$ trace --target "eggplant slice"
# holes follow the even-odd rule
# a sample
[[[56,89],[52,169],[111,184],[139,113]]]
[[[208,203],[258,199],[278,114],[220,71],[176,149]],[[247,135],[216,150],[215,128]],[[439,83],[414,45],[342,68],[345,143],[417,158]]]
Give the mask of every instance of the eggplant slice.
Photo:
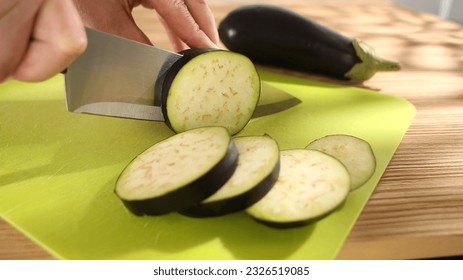
[[[179,212],[185,215],[195,217],[210,217],[228,214],[243,210],[260,200],[273,186],[277,179],[279,174],[279,147],[275,140],[268,136],[241,136],[234,139],[239,155],[238,166],[233,175],[218,191],[194,207]]]
[[[116,184],[115,193],[123,202],[127,208],[137,215],[159,215],[191,207],[214,193],[231,177],[238,164],[238,153],[233,141],[227,130],[222,127],[205,127],[187,131],[173,136],[152,146],[133,160],[125,169],[120,176]]]
[[[256,220],[268,226],[279,228],[288,228],[305,225],[330,213],[344,202],[349,192],[350,182],[349,174],[343,164],[331,156],[315,150],[297,149],[292,150],[285,150],[280,152],[281,171],[278,180],[270,191],[259,201],[245,211]]]
[[[183,52],[183,57],[176,62],[167,72],[164,78],[158,80],[156,87],[162,92],[161,106],[167,125],[174,131],[178,133],[199,127],[210,126],[223,126],[233,135],[240,131],[250,120],[258,103],[260,92],[260,79],[253,63],[246,57],[240,54],[221,49],[190,49]]]
[[[312,142],[305,148],[308,149],[318,150],[334,157],[343,163],[347,169],[351,177],[351,191],[356,189],[365,184],[373,175],[376,169],[376,158],[370,144],[366,141],[355,136],[338,134],[334,134],[323,137]]]

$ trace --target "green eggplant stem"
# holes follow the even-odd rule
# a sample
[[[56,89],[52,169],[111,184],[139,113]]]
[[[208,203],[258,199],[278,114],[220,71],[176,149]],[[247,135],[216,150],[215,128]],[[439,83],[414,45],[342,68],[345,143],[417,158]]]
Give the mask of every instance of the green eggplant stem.
[[[361,61],[353,66],[351,70],[345,75],[349,80],[355,83],[359,83],[367,80],[371,78],[376,72],[381,71],[397,71],[401,69],[400,63],[396,61],[391,60],[387,60],[381,57],[376,53],[374,49],[365,43],[355,38],[352,43],[354,48],[357,55]]]

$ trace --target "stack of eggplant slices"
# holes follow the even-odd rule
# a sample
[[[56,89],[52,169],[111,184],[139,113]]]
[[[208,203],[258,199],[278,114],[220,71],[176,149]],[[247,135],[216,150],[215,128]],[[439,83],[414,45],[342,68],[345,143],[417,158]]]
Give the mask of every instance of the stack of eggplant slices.
[[[280,150],[277,142],[269,135],[236,136],[246,125],[252,117],[260,96],[260,80],[253,62],[244,55],[227,50],[211,49],[193,49],[184,52],[184,57],[175,63],[157,85],[162,93],[162,109],[168,126],[176,133],[172,136],[155,144],[139,155],[123,170],[116,183],[115,192],[127,208],[136,215],[163,215],[175,212],[191,217],[203,218],[220,216],[243,211],[255,220],[271,227],[290,228],[305,225],[326,216],[342,204],[350,192],[365,184],[372,176],[376,168],[376,159],[370,144],[366,141],[355,136],[339,134],[327,135],[309,143],[304,148],[285,150]]]

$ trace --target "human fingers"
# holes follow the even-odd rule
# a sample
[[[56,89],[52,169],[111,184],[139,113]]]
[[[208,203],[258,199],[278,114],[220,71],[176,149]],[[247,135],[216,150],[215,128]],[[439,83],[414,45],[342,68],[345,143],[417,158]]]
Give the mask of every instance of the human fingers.
[[[181,51],[187,49],[188,49],[188,45],[181,40],[169,26],[161,17],[159,17],[160,21],[163,25],[167,35],[173,47],[174,51]]]
[[[184,0],[144,0],[144,6],[150,7],[154,8],[163,20],[165,25],[170,33],[171,38],[175,36],[191,47],[211,47],[216,48],[217,46],[213,39],[209,38],[208,36],[193,16]],[[203,25],[211,20],[200,20]],[[198,5],[192,5],[197,9]],[[199,0],[191,0],[193,1],[202,2]],[[200,16],[199,15],[196,11],[196,16]],[[201,15],[205,17],[205,14]]]
[[[149,39],[137,26],[131,14],[133,7],[139,4],[139,1],[131,0],[121,0],[117,1],[99,0],[97,4],[95,0],[73,0],[74,3],[85,25],[98,30],[136,41],[147,44],[151,44]]]
[[[82,25],[79,36],[79,29],[74,34],[75,28],[69,22],[79,22],[78,16],[72,15],[73,7],[69,5],[69,0],[59,1],[37,1],[5,0],[0,7],[1,14],[0,33],[4,43],[0,49],[0,81],[4,80],[9,77],[26,81],[40,81],[50,77],[62,70],[84,49],[86,40]],[[63,37],[63,30],[67,31],[68,35]]]
[[[76,58],[85,50],[87,42],[84,27],[80,18],[71,0],[45,0],[35,16],[35,24],[32,31],[32,40],[21,62],[13,74],[13,78],[25,81],[41,81],[51,77],[63,70]]]
[[[215,20],[212,12],[210,8],[207,4],[205,0],[184,0],[186,5],[192,16],[195,20],[200,28],[211,40],[215,44],[219,44],[219,37]]]
[[[0,40],[1,44],[0,51],[0,82],[4,81],[10,77],[17,67],[25,53],[29,44],[29,40],[32,30],[33,24],[33,20],[41,4],[41,1],[2,0],[0,3]]]

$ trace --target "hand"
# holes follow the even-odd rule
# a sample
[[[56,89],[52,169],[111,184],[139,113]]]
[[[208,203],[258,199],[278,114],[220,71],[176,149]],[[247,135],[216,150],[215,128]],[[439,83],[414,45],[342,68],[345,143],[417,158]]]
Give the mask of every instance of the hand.
[[[85,50],[87,41],[83,24],[71,0],[36,0],[32,1],[12,0],[0,0],[0,82],[10,78],[31,82],[45,80],[65,69],[75,58]]]
[[[141,1],[144,6],[154,8],[160,16],[161,20],[174,47],[178,51],[188,48],[185,46],[194,47],[207,47],[216,48],[219,41],[219,37],[216,24],[212,13],[205,0],[147,0]]]
[[[134,7],[141,5],[144,7],[155,10],[159,16],[173,45],[174,51],[179,51],[191,47],[208,47],[217,48],[217,44],[219,40],[216,24],[212,13],[205,0],[101,0],[97,1],[93,0],[73,0],[86,26],[151,45],[149,38],[137,27],[131,13]]]

